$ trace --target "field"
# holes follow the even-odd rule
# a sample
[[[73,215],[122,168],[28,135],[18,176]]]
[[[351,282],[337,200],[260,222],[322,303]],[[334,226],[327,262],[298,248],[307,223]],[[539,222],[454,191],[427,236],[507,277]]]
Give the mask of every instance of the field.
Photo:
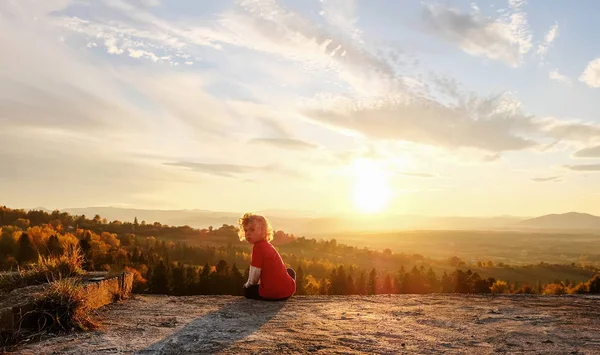
[[[567,264],[582,262],[600,263],[600,234],[584,234],[557,232],[480,231],[468,230],[461,231],[419,230],[417,231],[407,231],[368,233],[320,234],[318,238],[329,239],[335,238],[338,243],[370,248],[380,250],[388,248],[394,252],[412,254],[419,254],[434,259],[445,259],[455,256],[465,261],[472,262],[492,260],[495,264],[501,263],[517,265],[534,264],[542,262]]]

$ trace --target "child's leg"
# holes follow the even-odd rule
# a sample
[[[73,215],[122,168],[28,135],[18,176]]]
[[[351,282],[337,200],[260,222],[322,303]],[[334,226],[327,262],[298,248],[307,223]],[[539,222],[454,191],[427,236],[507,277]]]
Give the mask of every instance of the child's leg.
[[[287,268],[287,271],[290,276],[295,280],[296,280],[296,275],[295,271],[291,268]]]
[[[259,294],[259,286],[257,283],[256,285],[252,285],[246,288],[244,286],[244,295],[246,298],[255,299],[262,299],[262,298]]]

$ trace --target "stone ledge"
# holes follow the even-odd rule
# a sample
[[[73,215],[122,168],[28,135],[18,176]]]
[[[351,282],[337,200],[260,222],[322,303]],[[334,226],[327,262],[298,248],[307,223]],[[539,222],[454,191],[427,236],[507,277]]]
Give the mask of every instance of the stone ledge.
[[[83,286],[83,291],[92,309],[96,309],[119,300],[128,298],[132,292],[133,274],[128,272],[124,272],[119,275],[111,278],[104,278],[104,274],[97,273],[85,275],[80,278],[74,278],[80,280]],[[36,297],[38,297],[52,284],[37,285],[16,289],[4,295],[0,300],[0,330],[15,330],[19,328],[19,322],[23,315],[32,310]]]

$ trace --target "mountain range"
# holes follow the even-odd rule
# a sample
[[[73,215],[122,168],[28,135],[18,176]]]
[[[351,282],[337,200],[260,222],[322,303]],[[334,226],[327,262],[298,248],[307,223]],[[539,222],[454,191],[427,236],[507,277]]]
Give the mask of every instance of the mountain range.
[[[488,217],[438,217],[407,215],[361,216],[345,215],[320,217],[305,211],[297,212],[293,211],[270,210],[256,212],[266,215],[275,229],[298,235],[312,236],[325,234],[345,232],[370,232],[400,230],[494,230],[557,231],[600,232],[600,217],[585,213],[571,212],[560,214],[550,214],[533,218],[510,216]],[[132,221],[136,218],[141,222],[152,223],[156,221],[169,225],[188,225],[195,228],[221,227],[223,224],[236,225],[241,213],[229,212],[221,212],[198,209],[169,210],[133,209],[112,207],[87,207],[83,208],[68,208],[59,210],[74,215],[84,215],[90,218],[97,214],[108,220]],[[42,207],[33,208],[37,210],[51,211]]]

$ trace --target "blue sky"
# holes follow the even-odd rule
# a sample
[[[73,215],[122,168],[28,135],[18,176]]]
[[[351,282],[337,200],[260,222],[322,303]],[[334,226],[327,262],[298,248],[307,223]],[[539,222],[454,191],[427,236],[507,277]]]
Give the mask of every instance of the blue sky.
[[[600,187],[600,121],[599,113],[600,55],[594,35],[600,28],[594,19],[600,4],[592,1],[484,1],[238,0],[234,1],[130,0],[21,0],[0,3],[0,44],[6,54],[0,58],[0,143],[0,188],[1,204],[17,207],[47,207],[114,206],[169,209],[196,208],[242,212],[263,209],[310,210],[323,214],[346,213],[408,213],[434,215],[531,215],[577,211],[600,214],[596,201]]]

